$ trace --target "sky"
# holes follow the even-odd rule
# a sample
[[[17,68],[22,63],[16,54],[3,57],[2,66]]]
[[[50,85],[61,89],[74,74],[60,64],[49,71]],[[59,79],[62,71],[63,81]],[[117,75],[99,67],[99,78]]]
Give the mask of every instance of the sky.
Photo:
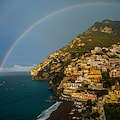
[[[120,13],[119,15],[120,7],[120,0],[0,0],[0,64],[2,72],[15,71],[29,71],[35,66],[44,61],[47,56],[59,49],[65,46],[73,40],[78,34],[82,34],[84,32],[96,22],[98,21],[100,22],[105,19],[116,20],[120,20]],[[18,41],[15,45],[15,43],[18,39]]]

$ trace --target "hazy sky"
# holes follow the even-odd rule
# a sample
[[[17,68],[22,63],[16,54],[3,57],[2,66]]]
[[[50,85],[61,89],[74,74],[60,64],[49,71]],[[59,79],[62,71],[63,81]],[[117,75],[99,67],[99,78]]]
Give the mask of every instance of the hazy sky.
[[[81,34],[87,30],[90,27],[97,21],[101,22],[101,21],[105,19],[116,20],[120,20],[120,13],[119,15],[120,7],[120,0],[0,0],[0,64],[2,64],[2,62],[7,53],[11,47],[20,36],[31,26],[39,20],[52,13],[56,11],[76,5],[87,3],[103,2],[107,2],[109,4],[89,5],[77,7],[76,7],[62,11],[47,18],[41,22],[36,26],[29,31],[19,42],[14,48],[9,55],[3,67],[4,69],[3,71],[15,70],[20,69],[20,70],[29,68],[44,61],[45,57],[57,50],[63,47],[69,43],[74,39],[76,35]],[[110,5],[111,2],[116,4],[114,4]]]

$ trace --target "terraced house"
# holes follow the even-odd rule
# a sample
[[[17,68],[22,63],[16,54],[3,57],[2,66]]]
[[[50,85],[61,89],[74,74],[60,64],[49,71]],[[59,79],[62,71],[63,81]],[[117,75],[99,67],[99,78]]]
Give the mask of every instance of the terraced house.
[[[99,83],[102,78],[101,71],[99,70],[91,70],[90,72],[89,70],[88,77],[86,77],[92,81],[90,82],[96,82],[97,83],[98,81]]]

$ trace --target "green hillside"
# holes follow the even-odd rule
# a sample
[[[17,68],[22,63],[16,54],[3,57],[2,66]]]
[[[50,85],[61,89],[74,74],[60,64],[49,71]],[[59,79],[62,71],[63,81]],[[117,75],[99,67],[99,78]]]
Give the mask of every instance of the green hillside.
[[[101,22],[97,22],[90,28],[84,33],[76,36],[74,40],[73,40],[66,46],[60,49],[46,57],[45,61],[41,63],[33,69],[32,68],[31,75],[35,76],[33,78],[33,80],[48,80],[52,81],[52,88],[59,85],[60,82],[64,76],[64,70],[72,61],[72,59],[76,58],[80,58],[80,56],[87,52],[89,52],[96,47],[108,47],[119,42],[120,44],[120,21],[115,21],[105,20]],[[58,78],[59,75],[59,80]]]

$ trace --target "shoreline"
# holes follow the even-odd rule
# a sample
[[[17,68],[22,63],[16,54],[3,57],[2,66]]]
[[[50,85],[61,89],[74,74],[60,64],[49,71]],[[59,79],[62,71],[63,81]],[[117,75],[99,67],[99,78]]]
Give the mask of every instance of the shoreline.
[[[63,101],[59,106],[57,110],[53,111],[50,115],[50,117],[45,120],[70,120],[69,115],[70,112],[73,107],[72,104],[73,106],[73,102],[71,101]]]
[[[42,113],[38,115],[36,119],[37,120],[43,120],[48,119],[53,112],[58,109],[58,108],[62,102],[57,102],[55,103],[47,109],[46,109],[41,112]]]
[[[82,107],[83,106],[85,105],[82,105],[86,103],[82,102],[78,102],[81,104],[81,107],[78,105],[78,106],[74,104],[77,104],[72,101],[61,101],[63,102],[59,105],[58,109],[57,109],[50,114],[49,118],[45,119],[46,120],[74,120],[72,119],[79,120],[86,120],[84,119],[88,120],[89,119],[85,118],[89,116],[91,112],[86,110],[87,109],[83,109],[87,107]]]

